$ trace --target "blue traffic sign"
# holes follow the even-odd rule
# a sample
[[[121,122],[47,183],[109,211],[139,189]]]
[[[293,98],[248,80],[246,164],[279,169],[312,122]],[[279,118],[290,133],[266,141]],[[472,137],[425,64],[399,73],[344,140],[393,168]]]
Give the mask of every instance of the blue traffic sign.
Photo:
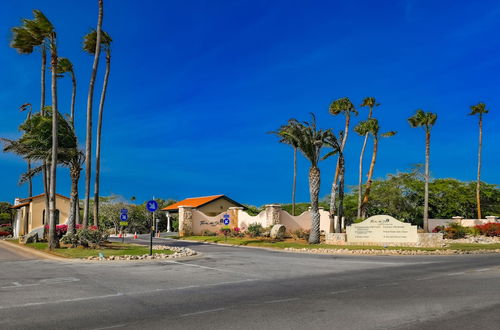
[[[120,220],[123,221],[127,221],[128,219],[128,215],[126,213],[122,213],[120,216]]]
[[[229,225],[230,221],[230,219],[228,218],[224,218],[223,221],[224,225]]]
[[[152,200],[147,202],[147,206],[146,206],[148,210],[148,211],[153,212],[157,210],[158,208],[158,203],[154,200]]]
[[[128,213],[128,209],[124,208],[122,210],[121,208],[121,213],[127,214]]]
[[[227,219],[231,216],[228,214],[224,214],[223,217],[225,219]]]

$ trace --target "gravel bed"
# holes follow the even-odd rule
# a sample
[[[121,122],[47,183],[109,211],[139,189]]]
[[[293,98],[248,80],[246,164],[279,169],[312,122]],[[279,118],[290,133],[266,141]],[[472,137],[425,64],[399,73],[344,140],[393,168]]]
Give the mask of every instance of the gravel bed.
[[[175,252],[172,254],[168,254],[155,252],[150,256],[149,254],[139,255],[106,256],[104,257],[92,256],[87,258],[87,260],[112,261],[128,261],[143,260],[166,259],[173,259],[192,256],[197,255],[197,252],[191,249],[183,247],[163,246],[153,246],[153,250],[158,251],[169,250]]]
[[[432,251],[418,250],[392,250],[386,249],[382,250],[372,249],[360,250],[338,249],[328,249],[320,248],[316,249],[296,248],[285,248],[284,251],[315,254],[348,254],[371,255],[443,255],[466,254],[473,254],[500,253],[500,249],[490,250],[482,249],[484,250],[472,250],[468,251],[460,250],[436,250]]]

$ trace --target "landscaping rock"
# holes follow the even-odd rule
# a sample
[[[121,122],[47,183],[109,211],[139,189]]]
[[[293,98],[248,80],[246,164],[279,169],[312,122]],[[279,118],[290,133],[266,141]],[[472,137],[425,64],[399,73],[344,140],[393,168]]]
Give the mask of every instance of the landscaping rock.
[[[31,233],[24,236],[23,244],[36,243],[38,241],[39,237],[38,238],[38,233],[34,232],[36,233]]]
[[[285,234],[286,230],[285,226],[281,224],[277,224],[273,226],[271,230],[270,237],[273,239],[283,239]]]
[[[133,255],[135,256],[128,255],[120,256],[98,257],[88,257],[87,260],[91,260],[112,261],[117,260],[121,261],[142,260],[167,259],[172,259],[190,256],[196,255],[198,253],[191,249],[182,247],[160,246],[153,246],[153,250],[157,250],[161,251],[168,250],[176,252],[172,254],[158,253],[154,253],[151,257],[147,254],[141,255]]]

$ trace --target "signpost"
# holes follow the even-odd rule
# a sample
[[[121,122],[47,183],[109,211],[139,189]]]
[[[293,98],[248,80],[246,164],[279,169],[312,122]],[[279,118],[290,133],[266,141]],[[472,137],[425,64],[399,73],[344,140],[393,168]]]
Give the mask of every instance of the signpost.
[[[155,223],[154,219],[155,213],[154,213],[158,208],[158,204],[155,200],[151,200],[147,202],[146,207],[149,212],[152,212],[152,216],[150,232],[150,252],[149,254],[151,257],[152,253],[153,238],[154,232],[154,228],[153,228]]]
[[[226,226],[230,224],[230,220],[229,216],[230,218],[229,214],[224,214],[223,217],[223,224],[226,225]]]
[[[125,207],[124,209],[121,209],[120,220],[120,225],[122,228],[122,232],[124,231],[123,228],[123,227],[128,226],[128,211]],[[124,235],[122,235],[122,243],[124,243]]]

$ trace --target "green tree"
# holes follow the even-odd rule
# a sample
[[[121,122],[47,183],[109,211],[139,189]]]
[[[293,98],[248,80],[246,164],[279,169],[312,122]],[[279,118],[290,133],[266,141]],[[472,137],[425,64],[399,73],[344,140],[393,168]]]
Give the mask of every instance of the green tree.
[[[430,150],[431,134],[431,130],[435,123],[437,119],[437,114],[430,112],[425,112],[421,109],[418,109],[415,115],[407,119],[412,128],[423,127],[425,132],[425,183],[424,200],[423,223],[423,228],[425,232],[428,232],[428,224],[429,202],[429,188],[430,174],[429,170],[430,162]]]
[[[68,58],[60,57],[58,60],[58,64],[57,71],[58,77],[62,77],[66,73],[70,74],[72,82],[72,88],[70,114],[70,121],[73,128],[74,126],[75,108],[75,104],[77,85],[76,77],[73,66],[72,62]]]
[[[331,190],[330,199],[330,214],[332,218],[337,213],[336,206],[336,200],[339,178],[341,173],[345,172],[345,169],[341,166],[344,166],[344,161],[340,156],[343,155],[344,150],[346,143],[349,131],[350,121],[351,115],[357,115],[358,113],[350,99],[346,97],[335,100],[331,103],[329,107],[329,113],[335,116],[338,115],[343,114],[345,118],[345,122],[342,141],[341,140],[339,158],[337,160],[335,172]],[[342,187],[345,183],[341,182]],[[342,180],[345,178],[342,174]]]
[[[359,135],[364,136],[367,134],[371,134],[373,138],[374,142],[373,147],[372,157],[367,177],[367,181],[365,189],[362,203],[361,208],[361,216],[363,219],[366,218],[366,210],[370,195],[370,192],[372,184],[372,179],[374,171],[374,168],[378,151],[378,147],[379,137],[388,137],[393,136],[397,133],[394,131],[387,132],[379,135],[379,125],[378,120],[374,118],[369,119],[361,122],[355,127],[355,130]]]
[[[359,163],[358,186],[358,198],[357,217],[361,219],[361,209],[363,189],[362,185],[363,179],[362,180],[363,174],[363,160],[368,138],[369,133],[365,134],[363,143],[360,155]],[[373,111],[374,107],[377,107],[381,104],[376,101],[374,97],[366,97],[360,106],[363,107],[368,107],[369,111],[367,120],[368,119],[372,118]]]
[[[288,132],[285,134],[292,135],[297,142],[297,149],[310,161],[311,165],[309,171],[309,186],[311,205],[311,211],[312,215],[311,224],[311,233],[309,239],[309,244],[318,244],[320,241],[320,217],[319,210],[320,170],[318,166],[321,157],[321,151],[324,145],[334,145],[334,136],[330,129],[324,130],[317,128],[315,115],[311,114],[312,119],[311,122],[297,122],[300,129],[297,130],[292,133]]]
[[[470,106],[471,111],[468,115],[478,115],[479,119],[478,126],[479,124],[479,130],[478,153],[478,158],[477,175],[476,192],[477,214],[477,219],[481,219],[482,215],[481,210],[481,198],[480,194],[481,182],[480,180],[481,174],[482,146],[482,132],[483,114],[486,114],[490,111],[486,109],[486,105],[482,102],[475,105]]]
[[[103,13],[103,0],[98,0],[98,19],[96,31],[96,45],[94,49],[94,58],[89,87],[87,102],[87,113],[86,136],[85,159],[86,166],[85,187],[85,195],[83,219],[82,224],[84,228],[87,228],[89,216],[90,190],[91,173],[92,167],[91,165],[92,161],[92,111],[93,101],[94,87],[99,61],[101,44]],[[84,37],[84,48],[86,44],[85,38],[88,34]]]

